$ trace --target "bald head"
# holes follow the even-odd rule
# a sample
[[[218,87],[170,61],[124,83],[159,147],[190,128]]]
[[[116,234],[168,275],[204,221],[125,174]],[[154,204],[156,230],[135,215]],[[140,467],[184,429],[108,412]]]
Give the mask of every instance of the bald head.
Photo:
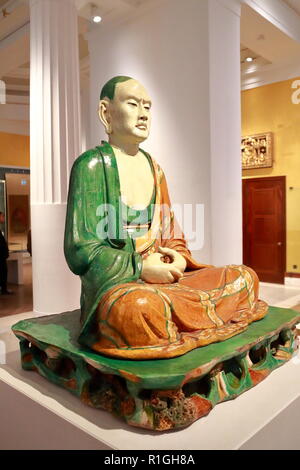
[[[113,100],[115,95],[116,86],[120,83],[122,83],[132,79],[131,77],[125,76],[116,76],[109,80],[103,87],[101,91],[100,98],[100,100],[104,100],[102,99],[107,98],[110,100]]]
[[[137,142],[142,142],[148,137],[150,129],[151,119],[150,111],[151,107],[151,99],[147,91],[141,83],[134,79],[123,77],[124,80],[116,82],[114,87],[113,98],[105,97],[100,100],[99,112],[99,116],[106,129],[108,135],[113,136],[114,140],[119,138],[123,140],[125,139]],[[109,94],[104,89],[103,94]]]

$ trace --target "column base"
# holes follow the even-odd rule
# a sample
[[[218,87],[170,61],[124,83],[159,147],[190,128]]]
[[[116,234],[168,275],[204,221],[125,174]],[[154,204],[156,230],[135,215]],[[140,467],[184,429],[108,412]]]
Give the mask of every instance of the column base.
[[[187,426],[209,413],[216,404],[233,399],[260,383],[274,370],[287,362],[294,354],[298,346],[296,325],[300,320],[300,313],[292,310],[270,307],[270,313],[261,321],[251,324],[245,332],[224,342],[212,344],[195,350],[178,358],[163,360],[139,361],[120,360],[98,355],[92,351],[81,347],[77,342],[80,325],[79,320],[80,312],[76,311],[21,321],[13,327],[13,331],[20,340],[22,367],[26,370],[34,370],[52,382],[67,389],[92,407],[106,410],[122,418],[130,425],[158,431],[164,431]]]
[[[34,312],[37,316],[53,314],[68,310],[73,310],[78,308],[80,304],[80,293],[81,287],[79,277],[74,275],[69,269],[64,256],[64,236],[66,213],[66,203],[60,204],[31,204],[32,238],[32,257],[33,279],[33,302]]]

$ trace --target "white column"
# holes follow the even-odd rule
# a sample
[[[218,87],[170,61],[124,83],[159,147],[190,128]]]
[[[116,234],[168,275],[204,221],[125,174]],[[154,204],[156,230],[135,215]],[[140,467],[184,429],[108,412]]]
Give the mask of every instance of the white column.
[[[242,264],[242,174],[240,145],[241,141],[241,97],[240,58],[240,23],[241,5],[238,0],[208,0],[209,8],[209,78],[210,98],[211,184],[211,262],[216,265],[237,264]]]
[[[99,143],[100,137],[105,137],[95,113],[101,86],[110,78],[116,75],[127,75],[142,81],[153,99],[151,136],[143,145],[162,166],[166,175],[173,204],[204,204],[204,223],[197,227],[199,234],[204,224],[204,244],[194,249],[193,254],[199,261],[220,265],[242,262],[242,227],[240,133],[240,0],[165,0],[151,3],[143,12],[114,27],[104,23],[94,27],[89,36],[91,71],[91,139],[93,144]]]
[[[89,77],[83,76],[81,82],[81,128],[82,126],[81,133],[81,147],[82,153],[90,148],[90,105],[89,107],[90,101],[90,94]]]
[[[79,307],[80,281],[69,270],[64,258],[63,243],[69,174],[73,161],[81,152],[79,63],[77,11],[73,0],[31,0],[30,7],[31,63],[30,124],[31,150],[31,207],[33,270],[33,290],[34,312],[41,315],[61,312]]]

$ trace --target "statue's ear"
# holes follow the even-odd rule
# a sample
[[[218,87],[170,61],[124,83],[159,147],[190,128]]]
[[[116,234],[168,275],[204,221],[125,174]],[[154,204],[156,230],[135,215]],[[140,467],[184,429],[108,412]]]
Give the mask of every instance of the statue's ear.
[[[111,125],[111,119],[109,107],[110,107],[110,101],[107,99],[102,99],[104,100],[100,100],[99,105],[99,111],[98,111],[100,119],[105,128],[107,134],[109,134],[112,132]]]

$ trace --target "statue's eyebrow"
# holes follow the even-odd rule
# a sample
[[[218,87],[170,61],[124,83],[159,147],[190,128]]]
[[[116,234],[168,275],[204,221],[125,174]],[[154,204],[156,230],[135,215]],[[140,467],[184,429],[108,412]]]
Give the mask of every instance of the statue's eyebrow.
[[[136,96],[132,95],[127,95],[125,98],[125,100],[129,100],[132,99],[138,102],[139,101],[140,101]]]
[[[129,100],[132,99],[138,102],[142,101],[147,104],[152,105],[152,101],[150,100],[146,100],[140,99],[133,95],[130,95],[126,97],[125,100]]]

